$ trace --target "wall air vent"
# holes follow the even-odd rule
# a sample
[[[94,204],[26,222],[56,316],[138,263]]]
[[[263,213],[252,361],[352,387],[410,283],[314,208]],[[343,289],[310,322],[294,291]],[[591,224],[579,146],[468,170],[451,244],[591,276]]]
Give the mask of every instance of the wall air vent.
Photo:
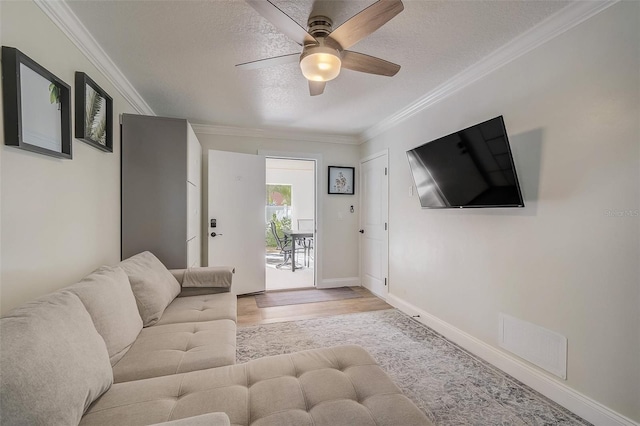
[[[567,376],[567,338],[560,334],[531,323],[500,313],[499,318],[499,346],[547,371],[566,380]]]

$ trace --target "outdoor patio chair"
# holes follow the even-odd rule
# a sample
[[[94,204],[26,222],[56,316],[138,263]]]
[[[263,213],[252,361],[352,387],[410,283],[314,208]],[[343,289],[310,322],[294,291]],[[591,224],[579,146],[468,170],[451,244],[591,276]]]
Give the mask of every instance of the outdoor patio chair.
[[[288,241],[285,235],[284,240],[279,237],[276,229],[276,225],[274,221],[270,221],[270,228],[276,242],[277,247],[280,251],[283,256],[283,262],[275,266],[279,269],[286,265],[291,265],[291,258],[292,246],[290,242],[286,242]]]

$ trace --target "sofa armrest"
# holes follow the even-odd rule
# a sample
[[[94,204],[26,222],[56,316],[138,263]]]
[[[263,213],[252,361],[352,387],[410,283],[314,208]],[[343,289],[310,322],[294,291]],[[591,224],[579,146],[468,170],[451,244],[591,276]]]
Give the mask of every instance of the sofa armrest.
[[[214,412],[196,416],[160,423],[155,424],[150,426],[230,426],[230,420],[226,413],[222,412]]]
[[[219,266],[217,267],[200,267],[185,269],[174,269],[170,271],[183,288],[216,288],[229,291],[232,284],[232,279],[236,269],[232,267]]]
[[[181,286],[184,278],[184,275],[186,271],[186,269],[170,269],[169,272],[171,273]]]

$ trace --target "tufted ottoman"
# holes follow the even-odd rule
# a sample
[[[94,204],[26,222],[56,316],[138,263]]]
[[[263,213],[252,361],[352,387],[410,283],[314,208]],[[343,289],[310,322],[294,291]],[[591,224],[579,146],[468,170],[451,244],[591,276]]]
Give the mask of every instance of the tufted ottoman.
[[[399,390],[365,350],[357,346],[339,346],[257,359],[248,363],[115,384],[101,397],[93,403],[82,419],[81,425],[144,425],[209,413],[222,412],[227,414],[232,425],[250,426],[397,426],[432,425],[425,415]]]

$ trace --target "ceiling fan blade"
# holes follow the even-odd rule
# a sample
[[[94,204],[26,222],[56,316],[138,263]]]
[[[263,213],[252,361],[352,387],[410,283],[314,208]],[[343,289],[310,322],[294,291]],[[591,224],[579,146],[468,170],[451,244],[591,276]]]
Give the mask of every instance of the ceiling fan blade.
[[[298,62],[300,57],[300,53],[295,53],[269,58],[234,65],[240,69],[249,70],[262,68],[284,64]]]
[[[352,70],[366,73],[387,76],[393,76],[400,70],[401,66],[379,58],[356,52],[350,51],[343,51],[341,54],[341,67]]]
[[[254,8],[257,12],[269,21],[288,37],[300,45],[304,45],[306,43],[317,43],[317,40],[295,21],[280,9],[268,0],[246,0],[248,4]]]
[[[379,0],[351,18],[332,32],[327,37],[325,42],[335,48],[342,49],[347,49],[359,41],[378,29],[402,11],[404,6],[401,0]]]
[[[313,96],[321,95],[323,92],[326,85],[326,82],[322,81],[313,81],[309,80],[309,85],[310,95]]]

